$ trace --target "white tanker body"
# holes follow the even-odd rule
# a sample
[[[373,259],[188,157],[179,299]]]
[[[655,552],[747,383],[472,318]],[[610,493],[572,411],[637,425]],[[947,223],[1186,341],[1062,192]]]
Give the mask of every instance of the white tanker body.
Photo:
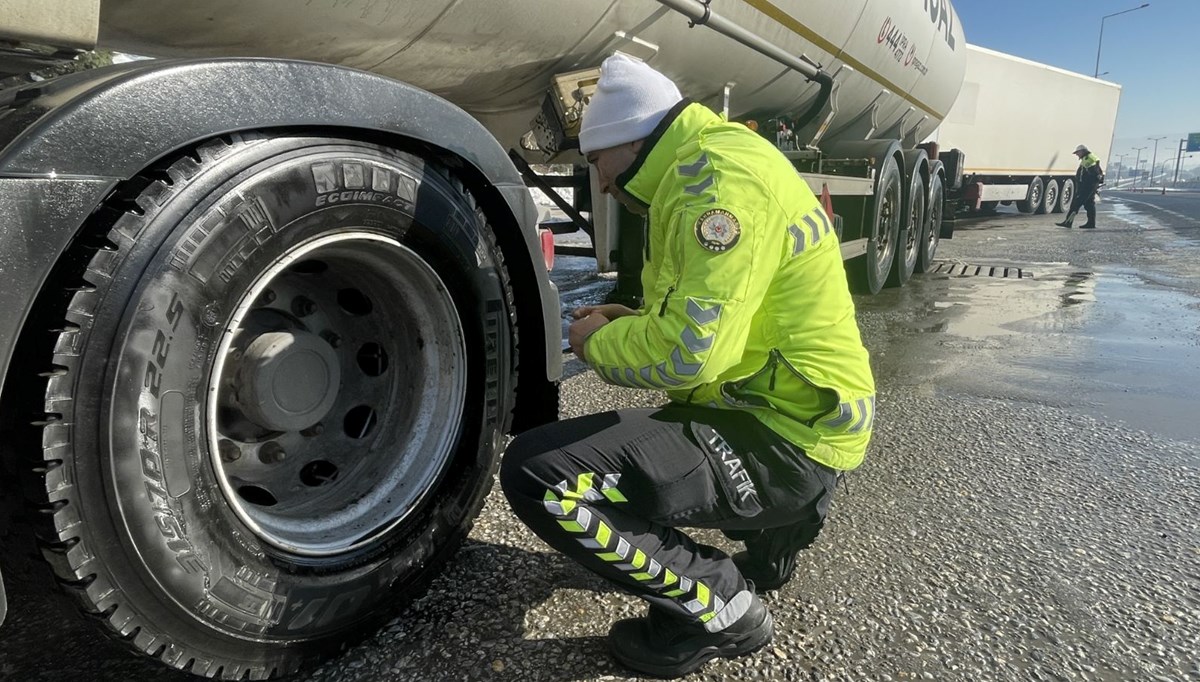
[[[538,111],[553,75],[595,67],[616,49],[642,58],[677,81],[685,94],[721,106],[725,84],[734,82],[729,109],[732,118],[801,112],[817,94],[817,87],[769,58],[703,28],[688,29],[688,21],[655,0],[427,0],[406,2],[373,0],[312,0],[299,6],[294,0],[105,0],[100,3],[100,44],[138,54],[161,56],[262,56],[315,60],[367,70],[401,80],[443,96],[484,121],[505,146],[514,146]],[[838,81],[837,111],[823,138],[824,142],[882,136],[884,132],[921,139],[933,131],[953,105],[963,79],[965,42],[959,21],[949,0],[737,0],[713,3],[712,10],[785,51],[820,64]],[[873,108],[874,132],[850,125]]]
[[[10,535],[41,549],[62,588],[107,633],[165,664],[210,677],[264,679],[338,652],[364,628],[384,622],[452,556],[485,501],[505,435],[556,418],[562,357],[559,302],[539,252],[537,216],[526,184],[549,188],[525,160],[576,163],[580,190],[589,186],[570,136],[602,58],[619,50],[647,60],[679,82],[685,94],[759,125],[818,192],[828,191],[855,287],[871,294],[929,266],[936,246],[949,173],[933,147],[917,145],[946,117],[963,80],[965,39],[949,0],[610,0],[206,0],[0,0],[0,77],[98,45],[166,59],[112,66],[0,90],[0,249],[7,284],[0,291],[1,430],[15,434],[14,457],[0,459],[0,481],[27,480],[37,526]],[[589,203],[584,190],[579,206],[562,205],[592,235],[601,267],[616,253],[626,283],[640,263],[640,225],[608,200]],[[5,488],[0,507],[18,497]]]

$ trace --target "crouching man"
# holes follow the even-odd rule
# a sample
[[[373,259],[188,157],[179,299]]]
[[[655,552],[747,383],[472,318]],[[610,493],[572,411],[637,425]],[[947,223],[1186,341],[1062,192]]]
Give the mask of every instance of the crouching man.
[[[579,145],[598,174],[601,189],[650,219],[643,278],[645,305],[640,311],[609,304],[578,309],[570,329],[571,349],[608,383],[667,392],[672,402],[664,408],[610,411],[548,425],[516,437],[503,458],[501,484],[514,511],[545,543],[650,604],[647,616],[616,622],[608,635],[613,656],[633,669],[658,676],[683,676],[716,657],[736,657],[765,645],[773,635],[772,617],[754,591],[781,587],[792,575],[797,552],[813,542],[826,518],[838,472],[856,468],[863,460],[874,418],[874,382],[856,322],[835,232],[815,196],[778,149],[743,125],[729,123],[700,104],[684,99],[670,79],[642,63],[617,54],[604,62],[597,89],[583,117]],[[719,528],[748,549],[733,557],[690,538],[680,527]]]

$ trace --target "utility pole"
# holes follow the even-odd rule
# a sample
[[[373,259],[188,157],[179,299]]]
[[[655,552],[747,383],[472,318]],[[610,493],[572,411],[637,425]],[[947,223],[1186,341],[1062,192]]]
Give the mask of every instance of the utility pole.
[[[1127,153],[1118,154],[1119,162],[1117,176],[1115,185],[1119,190],[1121,182],[1121,177],[1124,173],[1125,169],[1124,158],[1130,154]]]
[[[1142,147],[1138,148],[1132,148],[1137,151],[1137,157],[1135,163],[1134,185],[1133,189],[1135,190],[1138,188],[1140,177],[1139,175],[1140,171],[1140,155],[1142,151],[1149,147]]]

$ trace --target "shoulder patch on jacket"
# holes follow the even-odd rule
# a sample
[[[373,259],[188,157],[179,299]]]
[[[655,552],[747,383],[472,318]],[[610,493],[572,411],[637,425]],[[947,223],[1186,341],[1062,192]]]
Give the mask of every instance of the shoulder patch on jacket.
[[[695,222],[694,231],[696,237],[701,246],[708,250],[719,253],[732,249],[739,242],[741,229],[738,219],[729,211],[722,209],[711,209],[700,215]]]

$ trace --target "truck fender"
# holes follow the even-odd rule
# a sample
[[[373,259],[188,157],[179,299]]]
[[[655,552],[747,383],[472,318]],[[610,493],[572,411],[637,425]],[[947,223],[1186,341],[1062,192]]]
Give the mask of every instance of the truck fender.
[[[930,159],[929,164],[929,169],[930,177],[941,176],[943,180],[943,187],[948,190],[945,165],[940,160],[936,159]]]
[[[0,205],[26,207],[0,214],[0,250],[6,262],[6,286],[0,289],[0,309],[14,312],[0,320],[0,372],[6,372],[24,321],[56,261],[89,215],[116,186],[161,159],[218,136],[250,130],[321,129],[391,145],[435,158],[461,177],[495,226],[513,281],[522,322],[521,377],[523,388],[543,387],[561,376],[561,359],[558,294],[547,278],[536,234],[536,211],[524,182],[496,139],[474,118],[446,100],[402,82],[344,67],[301,61],[265,59],[148,60],[88,71],[16,88],[0,94]],[[518,429],[524,421],[519,413],[513,422]]]
[[[910,179],[915,174],[919,173],[922,177],[924,186],[928,189],[930,174],[930,161],[928,155],[925,150],[919,149],[913,149],[902,152],[906,174],[906,179]]]

